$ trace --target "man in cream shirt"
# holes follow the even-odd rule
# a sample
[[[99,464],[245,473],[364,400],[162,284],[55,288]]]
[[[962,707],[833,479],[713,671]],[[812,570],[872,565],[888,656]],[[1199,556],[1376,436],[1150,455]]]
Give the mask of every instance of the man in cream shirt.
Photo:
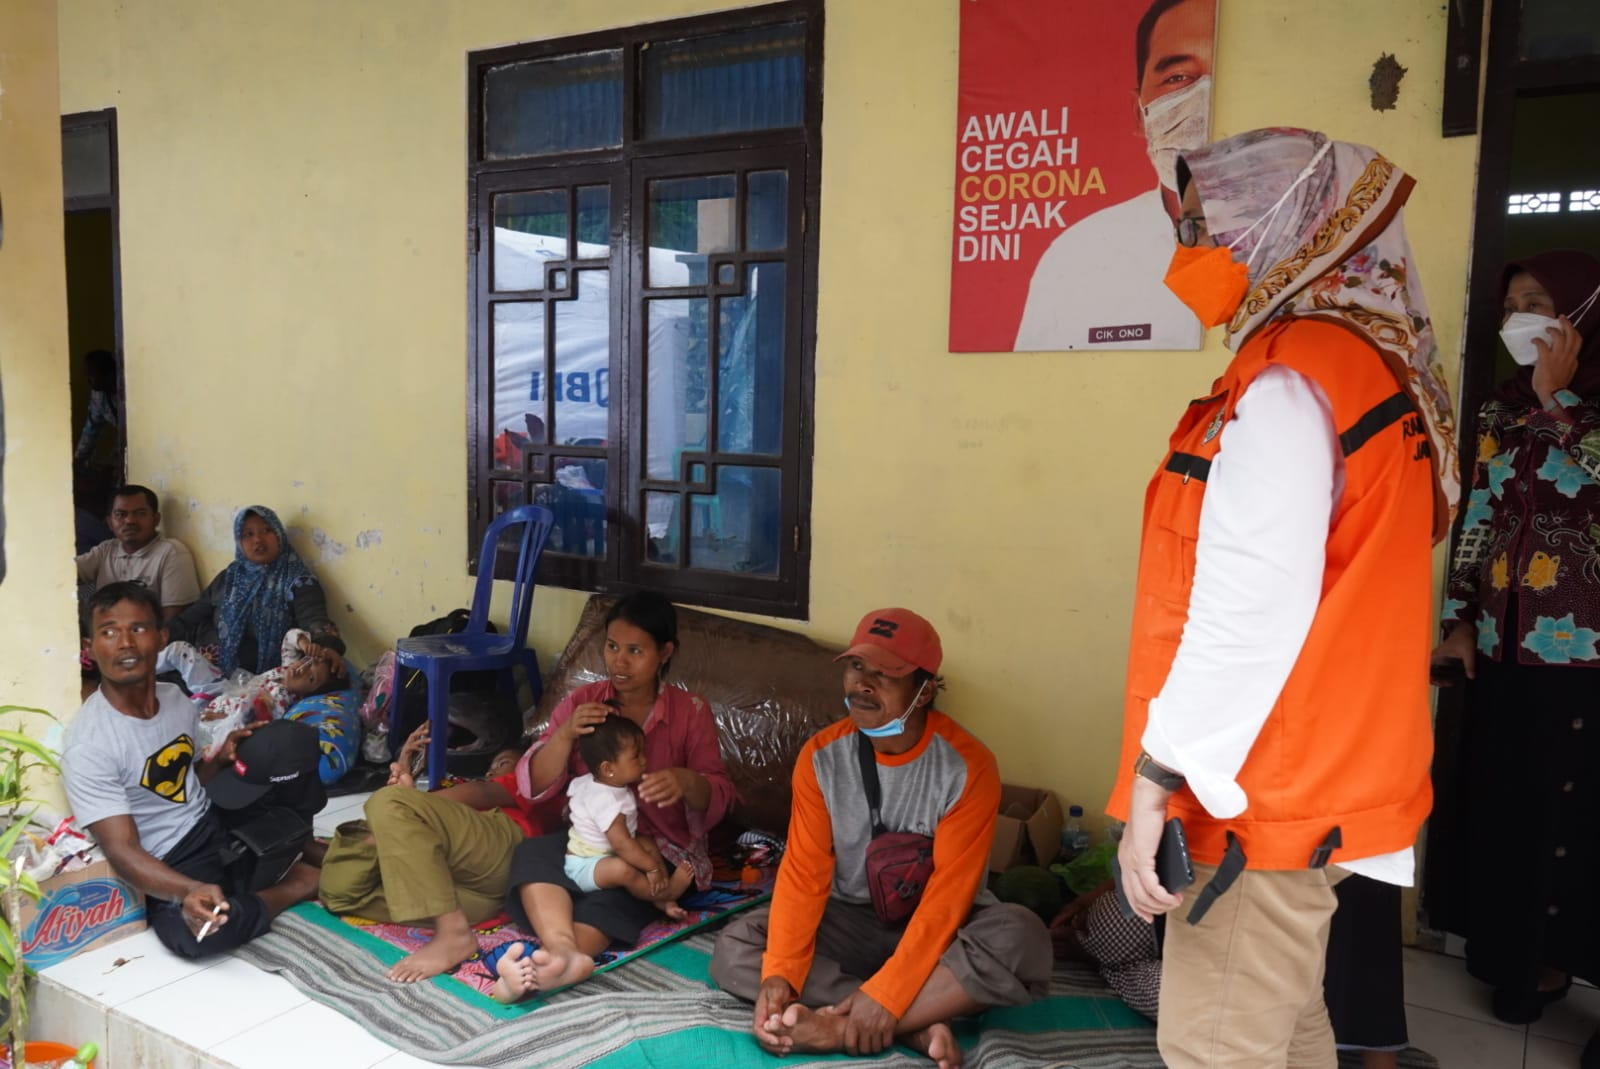
[[[107,521],[115,536],[76,558],[79,582],[88,588],[84,596],[117,581],[138,581],[150,589],[161,605],[164,623],[199,598],[200,588],[193,556],[184,543],[159,535],[160,516],[157,495],[147,487],[131,484],[114,491]]]
[[[1154,350],[1198,350],[1204,335],[1192,313],[1166,288],[1163,279],[1173,251],[1173,222],[1177,212],[1175,165],[1179,153],[1208,141],[1212,65],[1215,31],[1215,0],[1154,0],[1140,21],[1136,35],[1136,58],[1140,77],[1135,99],[1152,163],[1160,180],[1155,188],[1082,219],[1058,235],[1036,265],[1015,344],[1016,351],[1110,348]]]

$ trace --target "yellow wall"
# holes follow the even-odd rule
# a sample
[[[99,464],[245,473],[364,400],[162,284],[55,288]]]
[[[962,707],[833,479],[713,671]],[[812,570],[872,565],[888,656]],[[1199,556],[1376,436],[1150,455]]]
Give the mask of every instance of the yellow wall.
[[[336,615],[368,656],[409,625],[465,602],[465,52],[723,7],[694,0],[490,0],[445,6],[424,0],[285,0],[269,5],[61,0],[63,110],[117,107],[121,156],[123,293],[132,476],[165,489],[169,530],[190,541],[208,577],[230,557],[228,520],[235,506],[258,500],[277,507],[329,588]],[[810,622],[797,625],[823,641],[842,642],[864,609],[901,602],[930,615],[945,637],[950,708],[991,743],[1009,780],[1051,786],[1095,812],[1111,782],[1142,488],[1179,410],[1225,363],[1216,341],[1204,354],[949,355],[945,349],[957,55],[956,0],[833,0],[827,24]],[[1438,137],[1446,7],[1365,0],[1339,5],[1227,0],[1221,13],[1215,121],[1219,136],[1265,124],[1303,124],[1382,147],[1421,182],[1409,224],[1445,351],[1454,363],[1465,283],[1476,143]],[[551,659],[572,626],[583,595],[546,589],[536,603],[534,642]],[[1373,113],[1366,97],[1371,64],[1386,50],[1409,68],[1397,111]],[[346,548],[325,559],[311,541],[315,531]],[[861,456],[866,432],[895,446]],[[359,532],[381,530],[382,544],[358,549]]]
[[[0,5],[0,192],[4,197],[4,234],[0,254],[0,383],[5,411],[4,480],[6,574],[0,593],[0,704],[23,704],[65,715],[77,707],[77,630],[75,619],[68,390],[57,55],[57,17],[55,0],[14,0]]]

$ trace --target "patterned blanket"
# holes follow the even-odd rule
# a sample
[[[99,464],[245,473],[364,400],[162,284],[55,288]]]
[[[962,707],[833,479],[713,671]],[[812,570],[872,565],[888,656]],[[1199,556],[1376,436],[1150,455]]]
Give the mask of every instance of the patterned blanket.
[[[493,1002],[469,977],[439,977],[427,982],[400,986],[384,979],[384,971],[406,951],[308,903],[279,916],[271,932],[236,952],[238,957],[266,971],[279,973],[311,998],[345,1014],[385,1042],[421,1058],[462,1067],[573,1069],[654,1069],[691,1066],[802,1069],[929,1069],[925,1058],[901,1046],[874,1057],[791,1055],[779,1061],[760,1049],[750,1033],[751,1006],[715,988],[708,974],[716,927],[726,914],[614,961],[582,985],[512,1007]],[[955,1024],[968,1069],[1162,1069],[1152,1023],[1115,999],[1092,969],[1059,962],[1047,997],[1029,1006],[997,1009]],[[1401,1053],[1400,1069],[1439,1069],[1434,1058],[1414,1050]],[[1359,1056],[1346,1056],[1340,1067],[1359,1068]]]

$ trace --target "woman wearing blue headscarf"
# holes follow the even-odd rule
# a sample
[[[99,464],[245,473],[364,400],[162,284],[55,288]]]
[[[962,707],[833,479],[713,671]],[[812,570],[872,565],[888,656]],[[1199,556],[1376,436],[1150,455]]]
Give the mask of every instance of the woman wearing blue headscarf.
[[[215,662],[226,676],[240,667],[257,674],[278,666],[283,637],[292,627],[307,630],[316,644],[344,653],[338,630],[328,614],[324,591],[311,569],[292,548],[278,516],[269,507],[253,505],[240,510],[234,518],[235,560],[207,586],[200,598],[168,623],[170,640],[184,640],[206,649],[215,647]]]

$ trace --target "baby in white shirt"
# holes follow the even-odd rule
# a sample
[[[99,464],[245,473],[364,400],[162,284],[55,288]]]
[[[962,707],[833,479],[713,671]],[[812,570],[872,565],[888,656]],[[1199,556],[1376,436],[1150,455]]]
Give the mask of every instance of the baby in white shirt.
[[[639,899],[651,902],[675,920],[686,915],[676,900],[692,883],[693,873],[686,865],[671,874],[653,838],[637,835],[637,802],[632,789],[647,773],[643,729],[626,717],[614,713],[577,740],[579,751],[591,773],[573,779],[568,788],[570,828],[564,872],[583,892],[620,886]]]

